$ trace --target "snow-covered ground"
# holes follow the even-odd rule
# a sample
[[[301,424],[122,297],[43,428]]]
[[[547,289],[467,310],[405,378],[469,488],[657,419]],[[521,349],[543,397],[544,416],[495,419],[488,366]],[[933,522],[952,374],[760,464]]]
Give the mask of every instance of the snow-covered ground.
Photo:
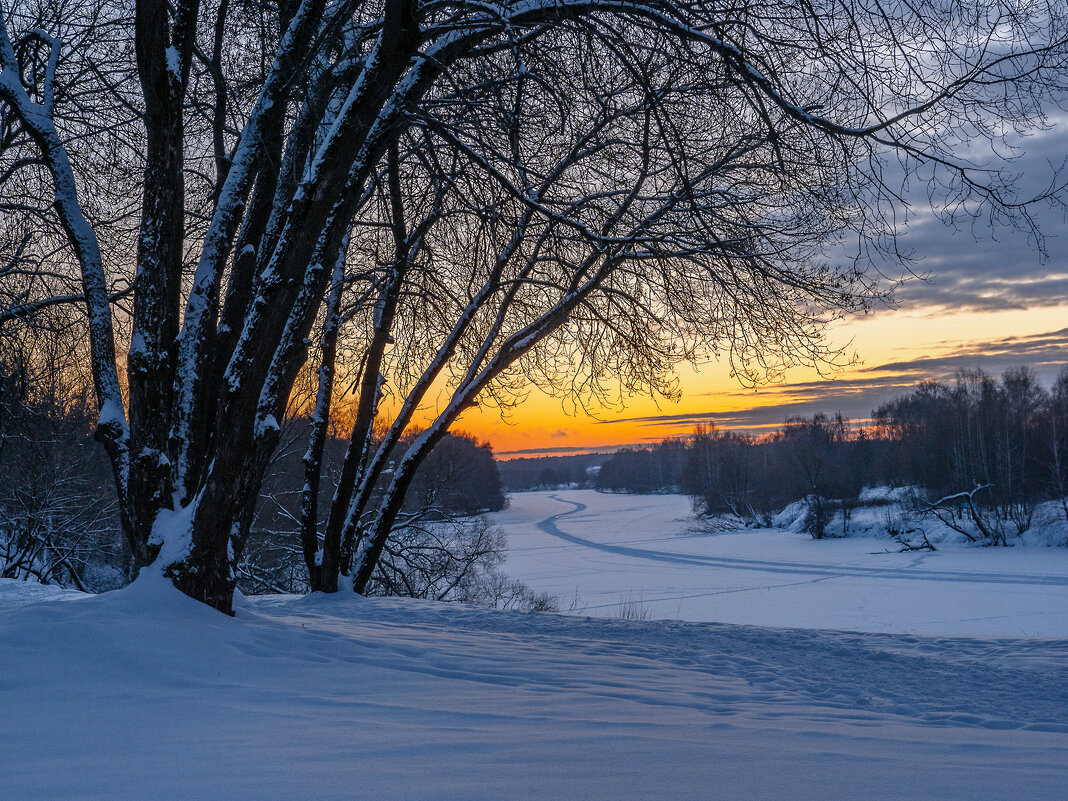
[[[28,599],[9,581],[0,597],[0,799],[137,799],[397,799],[403,801],[713,799],[1045,800],[1063,799],[1068,776],[1068,641],[949,638],[773,629],[705,623],[631,621],[481,610],[426,602],[335,597],[271,597],[240,605],[234,620],[197,605],[155,579],[106,595],[76,600]]]
[[[686,497],[674,495],[646,496],[605,494],[583,490],[513,494],[508,508],[494,517],[510,538],[505,572],[539,591],[549,591],[588,615],[611,616],[627,613],[655,618],[876,632],[1044,637],[1068,637],[1068,548],[988,548],[945,543],[936,551],[900,552],[888,537],[856,537],[816,541],[804,534],[772,529],[711,532],[698,531]]]
[[[707,801],[871,799],[882,801],[1061,801],[1068,786],[1068,562],[1063,548],[942,548],[934,554],[885,553],[886,540],[857,538],[819,542],[777,530],[695,534],[685,499],[563,492],[517,495],[498,519],[512,537],[508,570],[538,588],[573,596],[599,617],[494,611],[412,600],[272,596],[238,602],[236,618],[227,618],[180,595],[160,577],[147,575],[126,589],[95,597],[0,579],[0,799],[7,801],[393,799],[400,801],[620,801],[656,799]],[[613,619],[629,599],[633,614],[721,621],[720,623]],[[912,632],[983,634],[975,637],[922,636]]]

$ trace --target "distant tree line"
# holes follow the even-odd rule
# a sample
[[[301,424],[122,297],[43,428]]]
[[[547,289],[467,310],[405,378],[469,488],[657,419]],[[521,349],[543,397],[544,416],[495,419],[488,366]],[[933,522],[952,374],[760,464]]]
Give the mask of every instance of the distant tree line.
[[[683,485],[683,474],[687,459],[687,443],[679,439],[667,439],[655,447],[647,449],[635,448],[623,448],[604,463],[596,477],[596,486],[598,490],[614,492],[654,493],[678,491]]]
[[[999,381],[979,370],[960,372],[952,386],[931,381],[921,384],[911,393],[884,404],[873,413],[877,435],[893,443],[884,468],[887,480],[917,484],[927,491],[932,510],[945,522],[970,538],[1005,544],[1008,537],[1028,530],[1038,502],[1057,500],[1068,520],[1068,370],[1063,370],[1048,390],[1041,385],[1031,368],[1017,367],[1006,371]]]
[[[929,381],[875,409],[870,425],[853,425],[839,414],[788,418],[782,427],[767,435],[743,434],[703,425],[686,441],[668,440],[651,449],[624,449],[605,462],[596,481],[598,490],[620,492],[682,492],[691,496],[699,514],[730,514],[768,526],[774,513],[796,500],[807,501],[806,529],[815,537],[834,536],[830,521],[838,517],[844,529],[864,487],[882,485],[916,487],[916,505],[974,541],[1001,544],[1029,529],[1038,502],[1058,501],[1068,522],[1068,369],[1047,390],[1029,367],[1014,367],[997,379],[980,370],[960,371],[951,383]]]
[[[514,492],[554,489],[560,487],[591,487],[595,485],[596,475],[602,463],[609,459],[607,454],[582,454],[558,456],[524,457],[498,462],[502,485],[507,492]]]

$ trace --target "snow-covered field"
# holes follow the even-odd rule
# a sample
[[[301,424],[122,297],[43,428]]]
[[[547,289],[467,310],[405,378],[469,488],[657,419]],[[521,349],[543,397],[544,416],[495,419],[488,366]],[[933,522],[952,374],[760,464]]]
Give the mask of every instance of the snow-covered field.
[[[0,799],[495,799],[882,799],[1062,799],[1068,778],[1068,642],[1035,640],[945,639],[698,624],[589,619],[558,615],[488,611],[422,602],[333,597],[267,598],[240,606],[236,619],[225,618],[149,581],[87,600],[40,602],[7,587],[0,624]]]
[[[94,597],[0,579],[0,798],[4,801],[385,799],[401,801],[789,800],[968,801],[1061,801],[1068,786],[1068,640],[1052,638],[1063,631],[1066,565],[1059,549],[941,550],[930,557],[877,553],[877,540],[814,542],[777,532],[689,536],[683,499],[568,494],[518,495],[502,518],[513,539],[508,567],[539,587],[575,592],[604,616],[633,594],[659,614],[715,617],[903,631],[978,627],[1011,635],[1013,614],[1030,637],[943,637],[493,611],[410,600],[271,596],[238,603],[236,618],[224,617],[181,596],[159,577],[146,576],[127,589]],[[943,601],[935,610],[908,595]]]
[[[901,553],[888,537],[854,537],[814,541],[808,535],[771,529],[708,533],[697,530],[687,498],[675,495],[647,496],[605,494],[582,490],[513,494],[508,508],[494,517],[510,538],[505,572],[540,591],[549,591],[588,615],[615,616],[627,613],[659,618],[775,626],[901,633],[1046,637],[1068,638],[1068,548],[989,548],[943,543],[938,550]]]

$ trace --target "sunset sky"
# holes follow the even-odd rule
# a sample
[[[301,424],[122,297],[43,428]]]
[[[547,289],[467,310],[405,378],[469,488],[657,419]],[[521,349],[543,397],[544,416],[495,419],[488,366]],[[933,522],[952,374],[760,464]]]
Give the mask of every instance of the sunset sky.
[[[654,443],[666,437],[690,434],[697,423],[713,422],[722,428],[756,430],[781,424],[788,415],[838,412],[853,419],[866,418],[881,401],[910,390],[919,380],[952,378],[957,369],[980,367],[995,376],[1014,364],[1032,365],[1047,386],[1068,361],[1068,227],[1063,210],[1040,205],[1034,210],[1045,238],[1046,260],[1027,233],[980,224],[948,228],[917,204],[914,218],[900,242],[919,259],[913,268],[929,278],[905,283],[896,291],[896,308],[875,310],[867,316],[838,322],[829,331],[829,342],[855,353],[859,362],[827,378],[809,370],[794,370],[783,383],[746,390],[730,377],[727,365],[714,363],[678,371],[682,396],[677,403],[630,397],[624,409],[604,409],[595,417],[568,414],[560,401],[533,388],[526,401],[511,412],[506,423],[495,410],[467,412],[457,427],[490,442],[499,458],[550,453],[568,453]],[[1068,125],[1062,120],[1057,127],[1028,139],[1026,156],[1017,162],[1025,191],[1042,192],[1068,153]]]

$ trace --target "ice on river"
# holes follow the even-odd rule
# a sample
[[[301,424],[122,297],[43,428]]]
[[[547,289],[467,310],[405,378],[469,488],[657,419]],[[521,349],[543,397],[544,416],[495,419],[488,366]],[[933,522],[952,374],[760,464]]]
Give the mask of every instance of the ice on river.
[[[770,529],[706,533],[694,522],[687,497],[676,495],[616,495],[584,490],[512,494],[509,507],[494,517],[510,538],[505,572],[539,591],[549,591],[589,615],[618,616],[623,610],[653,618],[879,632],[1014,636],[1068,637],[1068,548],[989,548],[944,544],[938,550],[901,553],[890,538],[856,537],[815,541],[806,535]]]

